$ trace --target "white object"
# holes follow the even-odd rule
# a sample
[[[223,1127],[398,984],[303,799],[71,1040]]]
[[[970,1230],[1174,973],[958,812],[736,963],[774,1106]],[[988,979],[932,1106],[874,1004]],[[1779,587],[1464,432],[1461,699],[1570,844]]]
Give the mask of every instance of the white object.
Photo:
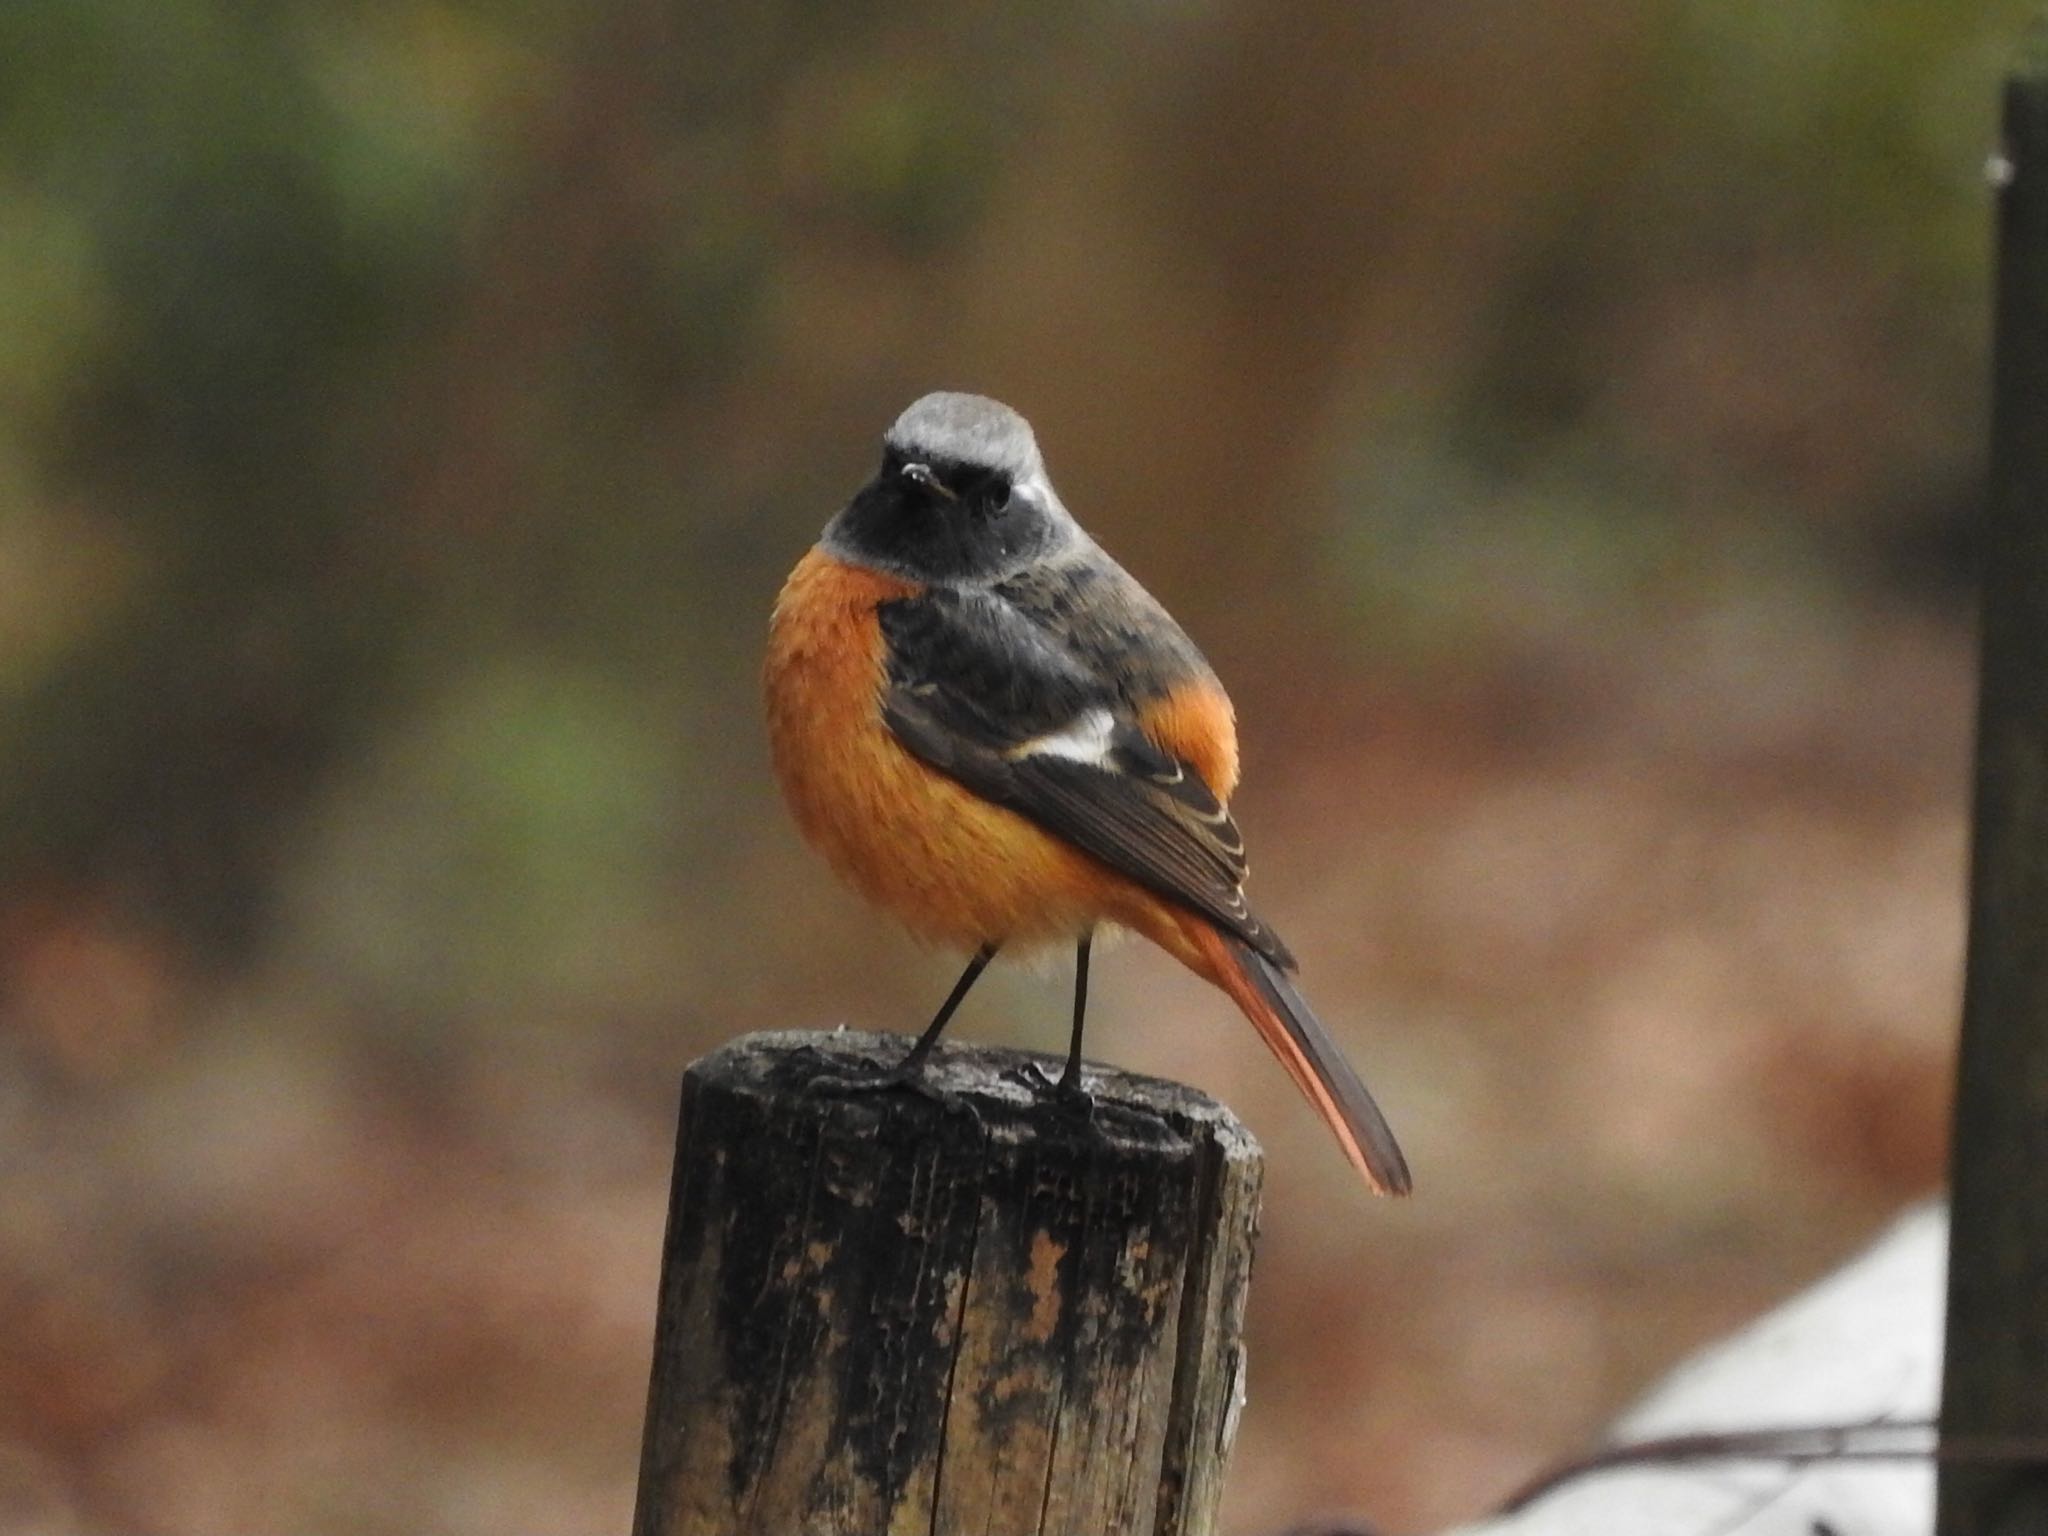
[[[1947,1208],[1933,1202],[1910,1211],[1858,1258],[1773,1312],[1692,1358],[1612,1427],[1608,1442],[1615,1445],[1696,1433],[1931,1420],[1938,1409],[1947,1246]],[[1825,1460],[1801,1464],[1717,1459],[1595,1470],[1560,1486],[1516,1513],[1462,1528],[1445,1536],[1804,1536],[1833,1531],[1848,1536],[1927,1536],[1933,1527],[1934,1477],[1931,1461]]]

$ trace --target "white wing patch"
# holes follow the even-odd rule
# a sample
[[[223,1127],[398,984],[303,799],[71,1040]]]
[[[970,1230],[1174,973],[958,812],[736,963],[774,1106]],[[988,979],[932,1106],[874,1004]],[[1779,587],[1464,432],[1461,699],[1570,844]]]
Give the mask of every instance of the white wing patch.
[[[1034,756],[1054,757],[1094,765],[1107,764],[1116,723],[1109,709],[1097,707],[1078,716],[1063,729],[1025,741],[1006,754],[1013,760]]]

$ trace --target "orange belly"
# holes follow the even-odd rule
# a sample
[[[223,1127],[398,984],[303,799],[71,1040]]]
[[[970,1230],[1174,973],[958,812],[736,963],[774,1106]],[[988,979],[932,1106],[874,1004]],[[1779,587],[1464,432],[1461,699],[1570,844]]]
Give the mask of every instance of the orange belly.
[[[1158,904],[1105,867],[1012,812],[992,805],[912,756],[889,731],[878,710],[885,663],[876,611],[881,603],[916,592],[909,582],[845,564],[814,549],[798,563],[775,606],[764,673],[773,766],[800,829],[840,875],[927,940],[967,948],[999,943],[1013,948],[1076,939],[1104,920],[1140,926],[1138,909]]]

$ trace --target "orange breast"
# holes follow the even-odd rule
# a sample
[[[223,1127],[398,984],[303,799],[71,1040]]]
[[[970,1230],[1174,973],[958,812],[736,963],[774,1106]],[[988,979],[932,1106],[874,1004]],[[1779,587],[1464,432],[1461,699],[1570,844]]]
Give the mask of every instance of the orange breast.
[[[768,725],[775,770],[800,829],[843,878],[928,940],[969,948],[986,943],[1024,945],[1076,938],[1104,918],[1121,919],[1132,898],[1127,881],[1013,813],[990,804],[910,755],[887,729],[878,710],[886,663],[876,609],[917,589],[906,581],[848,565],[814,548],[795,568],[774,608],[765,673]]]

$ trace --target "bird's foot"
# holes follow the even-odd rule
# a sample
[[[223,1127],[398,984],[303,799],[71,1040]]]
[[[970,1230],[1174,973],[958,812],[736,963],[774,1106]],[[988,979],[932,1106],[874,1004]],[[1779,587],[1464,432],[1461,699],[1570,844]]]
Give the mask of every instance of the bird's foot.
[[[828,1095],[849,1096],[901,1089],[938,1105],[949,1113],[962,1114],[978,1121],[979,1116],[968,1098],[936,1085],[925,1074],[926,1060],[913,1051],[892,1067],[870,1062],[856,1063],[851,1071],[838,1067],[812,1075],[804,1085],[811,1092]]]
[[[1055,1079],[1033,1061],[1005,1070],[1002,1077],[1027,1088],[1040,1102],[1048,1102],[1064,1113],[1072,1115],[1083,1121],[1093,1121],[1095,1112],[1095,1101],[1082,1084],[1082,1074],[1078,1070]]]

